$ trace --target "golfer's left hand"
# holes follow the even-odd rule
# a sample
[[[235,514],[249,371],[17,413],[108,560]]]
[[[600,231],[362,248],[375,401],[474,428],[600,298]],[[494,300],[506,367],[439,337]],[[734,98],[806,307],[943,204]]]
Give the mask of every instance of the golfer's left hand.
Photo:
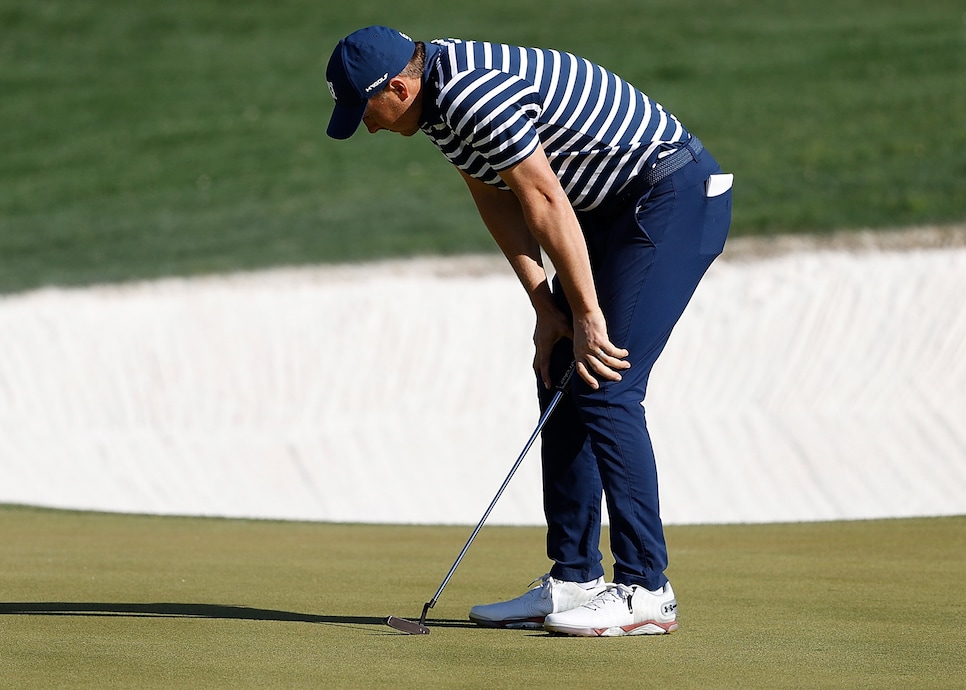
[[[603,314],[598,311],[574,320],[574,355],[578,374],[594,390],[600,389],[600,380],[619,381],[623,378],[620,372],[629,369],[631,365],[627,359],[629,352],[625,349],[617,347],[609,339]]]

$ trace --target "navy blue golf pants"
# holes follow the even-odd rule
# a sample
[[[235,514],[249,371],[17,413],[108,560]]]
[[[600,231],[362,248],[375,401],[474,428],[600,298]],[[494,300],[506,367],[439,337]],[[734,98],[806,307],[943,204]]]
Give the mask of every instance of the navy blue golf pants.
[[[570,395],[564,397],[542,431],[542,461],[548,556],[554,563],[550,575],[568,581],[588,581],[604,575],[599,547],[602,492],[610,521],[610,547],[615,560],[613,581],[656,589],[666,584],[667,553],[660,511],[657,470],[643,405],[650,372],[703,275],[723,249],[731,218],[731,191],[711,198],[706,197],[706,180],[721,168],[705,149],[687,165],[620,207],[601,213],[578,214],[587,240],[598,296],[613,344],[628,349],[631,368],[622,372],[621,382],[603,381],[595,392],[575,374]],[[552,374],[557,381],[573,358],[571,341],[560,341],[553,352]],[[559,306],[569,314],[570,310],[557,280],[552,287]],[[538,377],[541,405],[544,409],[554,393],[543,389]]]

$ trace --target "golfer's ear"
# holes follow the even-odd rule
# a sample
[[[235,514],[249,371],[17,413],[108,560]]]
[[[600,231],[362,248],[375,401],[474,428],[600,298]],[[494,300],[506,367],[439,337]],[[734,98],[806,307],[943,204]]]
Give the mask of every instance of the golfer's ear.
[[[398,76],[390,80],[387,89],[401,100],[406,100],[410,96],[411,90],[409,85],[405,79],[400,76]]]

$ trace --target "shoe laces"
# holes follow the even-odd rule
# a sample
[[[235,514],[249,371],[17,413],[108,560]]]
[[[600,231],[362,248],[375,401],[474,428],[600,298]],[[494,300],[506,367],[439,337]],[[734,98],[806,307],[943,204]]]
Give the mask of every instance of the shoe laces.
[[[539,590],[541,598],[550,598],[552,591],[552,578],[549,572],[535,579],[528,585],[528,589],[535,591]]]
[[[632,599],[634,592],[632,588],[623,584],[616,584],[612,583],[606,585],[606,589],[584,605],[584,607],[594,610],[600,609],[612,602],[621,602],[625,604],[629,611],[633,612]]]

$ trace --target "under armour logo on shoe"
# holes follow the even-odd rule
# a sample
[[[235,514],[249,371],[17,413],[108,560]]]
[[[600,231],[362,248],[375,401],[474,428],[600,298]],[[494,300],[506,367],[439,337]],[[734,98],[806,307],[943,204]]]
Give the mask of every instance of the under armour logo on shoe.
[[[665,615],[671,615],[675,613],[677,606],[676,601],[666,603],[662,605],[662,613]]]

